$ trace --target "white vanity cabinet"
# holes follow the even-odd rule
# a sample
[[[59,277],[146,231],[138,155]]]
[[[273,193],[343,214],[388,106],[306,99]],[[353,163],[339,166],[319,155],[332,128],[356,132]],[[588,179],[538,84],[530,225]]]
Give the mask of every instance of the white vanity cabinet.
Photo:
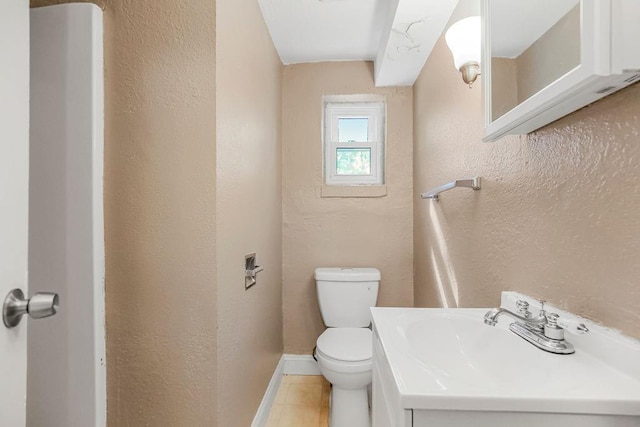
[[[482,16],[483,32],[482,83],[483,87],[485,127],[484,141],[494,141],[505,135],[529,133],[599,99],[640,80],[640,0],[483,0]]]
[[[495,326],[486,325],[482,319],[489,309],[471,309],[371,308],[373,331],[372,427],[484,427],[507,426],[529,427],[550,426],[611,427],[640,427],[640,342],[629,338],[548,304],[545,308],[567,320],[585,324],[589,331],[586,335],[570,336],[576,352],[570,355],[552,354],[535,347],[508,330],[512,319],[502,317]],[[515,312],[517,300],[527,301],[534,313],[540,309],[539,303],[530,297],[512,292],[504,292],[501,307]]]
[[[446,405],[441,410],[410,408],[405,408],[401,398],[401,394],[397,387],[390,365],[374,327],[373,359],[372,408],[372,427],[432,427],[436,426],[465,427],[472,425],[476,427],[492,427],[505,425],[522,426],[556,425],[562,417],[557,414],[500,412],[489,413],[484,411],[454,410]],[[568,423],[577,422],[585,422],[571,415],[565,418]],[[627,427],[632,424],[611,424],[611,426]],[[583,424],[588,427],[594,424]]]
[[[382,346],[380,339],[374,325],[373,352],[373,368],[372,391],[372,427],[412,427],[412,410],[402,408],[399,391],[395,384],[392,371]]]

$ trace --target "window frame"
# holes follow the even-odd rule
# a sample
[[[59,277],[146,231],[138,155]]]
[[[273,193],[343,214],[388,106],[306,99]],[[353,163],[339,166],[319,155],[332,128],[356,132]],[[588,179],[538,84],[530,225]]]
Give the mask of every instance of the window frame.
[[[337,186],[384,185],[384,180],[386,107],[385,102],[379,99],[365,100],[354,102],[325,99],[323,120],[324,124],[323,150],[324,166],[324,185]],[[337,173],[337,149],[351,149],[356,148],[370,149],[371,173],[366,175],[345,175]],[[341,118],[368,118],[368,141],[348,142],[339,142],[338,127]]]

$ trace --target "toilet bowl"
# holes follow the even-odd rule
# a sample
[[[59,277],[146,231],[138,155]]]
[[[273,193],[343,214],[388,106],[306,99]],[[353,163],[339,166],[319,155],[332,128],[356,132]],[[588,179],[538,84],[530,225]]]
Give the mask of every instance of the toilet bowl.
[[[329,427],[371,427],[369,410],[367,386],[372,382],[372,334],[368,328],[328,328],[317,340],[316,355],[321,373],[332,385]]]
[[[373,268],[318,268],[315,272],[319,304],[324,323],[328,327],[317,339],[315,355],[322,375],[332,384],[329,421],[329,427],[371,427],[368,392],[368,388],[372,379],[372,333],[370,329],[370,307],[375,306],[381,272]]]

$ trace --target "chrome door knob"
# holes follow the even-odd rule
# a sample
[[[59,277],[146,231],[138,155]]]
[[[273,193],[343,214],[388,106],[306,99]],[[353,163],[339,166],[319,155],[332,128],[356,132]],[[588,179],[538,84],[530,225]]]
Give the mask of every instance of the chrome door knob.
[[[31,299],[25,299],[22,291],[16,288],[9,292],[3,304],[3,322],[7,328],[13,328],[19,324],[24,314],[29,314],[30,318],[38,319],[48,317],[57,313],[59,305],[59,296],[55,293],[46,292],[36,293]]]

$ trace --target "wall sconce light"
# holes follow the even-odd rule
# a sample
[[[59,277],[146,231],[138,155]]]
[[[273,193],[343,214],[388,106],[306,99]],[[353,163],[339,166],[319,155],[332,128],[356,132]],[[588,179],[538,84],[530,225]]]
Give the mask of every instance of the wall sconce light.
[[[446,42],[453,55],[455,67],[461,72],[464,81],[470,88],[480,74],[481,52],[481,20],[480,16],[471,16],[454,23],[447,31],[445,37]]]

